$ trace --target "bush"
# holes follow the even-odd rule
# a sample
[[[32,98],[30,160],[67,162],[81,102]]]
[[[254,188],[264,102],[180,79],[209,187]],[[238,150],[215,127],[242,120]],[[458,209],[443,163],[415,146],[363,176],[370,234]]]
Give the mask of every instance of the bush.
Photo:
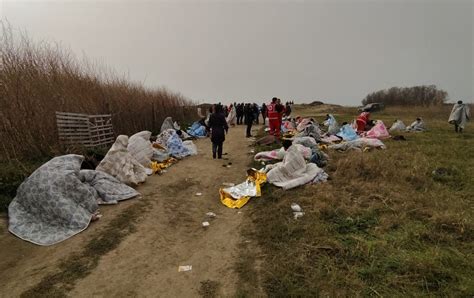
[[[406,105],[425,106],[440,105],[448,100],[448,93],[443,90],[438,90],[436,86],[432,85],[428,86],[418,86],[402,88],[396,87],[371,93],[366,96],[362,103],[364,105],[371,103],[382,103],[389,105],[408,106]]]

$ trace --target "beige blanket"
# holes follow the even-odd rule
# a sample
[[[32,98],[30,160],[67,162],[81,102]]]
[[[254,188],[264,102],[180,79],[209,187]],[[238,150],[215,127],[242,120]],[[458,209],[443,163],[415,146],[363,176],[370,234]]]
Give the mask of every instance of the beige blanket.
[[[109,151],[101,162],[97,167],[96,170],[107,173],[116,178],[120,181],[128,185],[136,185],[145,182],[147,176],[145,168],[131,155],[127,148],[128,144],[128,137],[125,135],[119,135]]]

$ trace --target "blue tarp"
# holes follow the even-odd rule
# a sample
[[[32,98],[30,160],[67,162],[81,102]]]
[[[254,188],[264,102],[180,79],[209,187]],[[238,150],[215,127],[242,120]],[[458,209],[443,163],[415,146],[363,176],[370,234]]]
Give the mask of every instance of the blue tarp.
[[[345,124],[347,125],[342,126],[339,131],[336,135],[340,137],[344,140],[347,141],[351,141],[359,138],[359,137],[356,132],[352,127],[350,124]]]

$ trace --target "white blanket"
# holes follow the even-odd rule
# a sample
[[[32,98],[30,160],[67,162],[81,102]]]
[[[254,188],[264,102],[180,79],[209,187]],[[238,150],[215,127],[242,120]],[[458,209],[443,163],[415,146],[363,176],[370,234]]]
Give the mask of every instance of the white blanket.
[[[402,120],[397,119],[392,125],[389,130],[391,132],[400,131],[404,131],[406,129],[406,125],[404,124]]]
[[[150,131],[143,131],[130,136],[127,148],[132,156],[141,164],[145,167],[150,168],[151,166],[151,160],[153,156],[153,149],[152,145],[150,141],[151,133]]]
[[[411,125],[406,128],[406,131],[413,132],[421,132],[426,131],[426,127],[423,120],[421,119],[419,120],[415,120]]]
[[[466,124],[470,117],[470,110],[468,105],[464,104],[460,104],[456,103],[453,107],[448,122],[452,124],[457,124],[460,128],[464,129]]]
[[[268,183],[269,182],[286,190],[312,182],[323,170],[313,163],[306,164],[306,162],[303,156],[296,146],[293,145],[288,149],[282,162],[270,166],[267,170],[270,169],[267,174]]]
[[[136,185],[145,182],[147,175],[146,170],[130,153],[127,148],[128,144],[128,137],[125,135],[119,135],[109,151],[97,167],[96,170],[107,173],[116,178],[120,181],[128,185]]]

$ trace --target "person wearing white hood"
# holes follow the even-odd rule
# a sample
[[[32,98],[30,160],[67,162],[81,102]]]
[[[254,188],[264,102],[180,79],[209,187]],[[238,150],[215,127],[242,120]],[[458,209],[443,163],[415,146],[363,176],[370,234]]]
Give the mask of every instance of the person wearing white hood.
[[[455,128],[455,132],[458,133],[456,132],[462,133],[465,126],[467,122],[470,118],[470,113],[469,106],[465,104],[461,101],[459,101],[454,105],[448,120],[448,123],[453,124]]]

